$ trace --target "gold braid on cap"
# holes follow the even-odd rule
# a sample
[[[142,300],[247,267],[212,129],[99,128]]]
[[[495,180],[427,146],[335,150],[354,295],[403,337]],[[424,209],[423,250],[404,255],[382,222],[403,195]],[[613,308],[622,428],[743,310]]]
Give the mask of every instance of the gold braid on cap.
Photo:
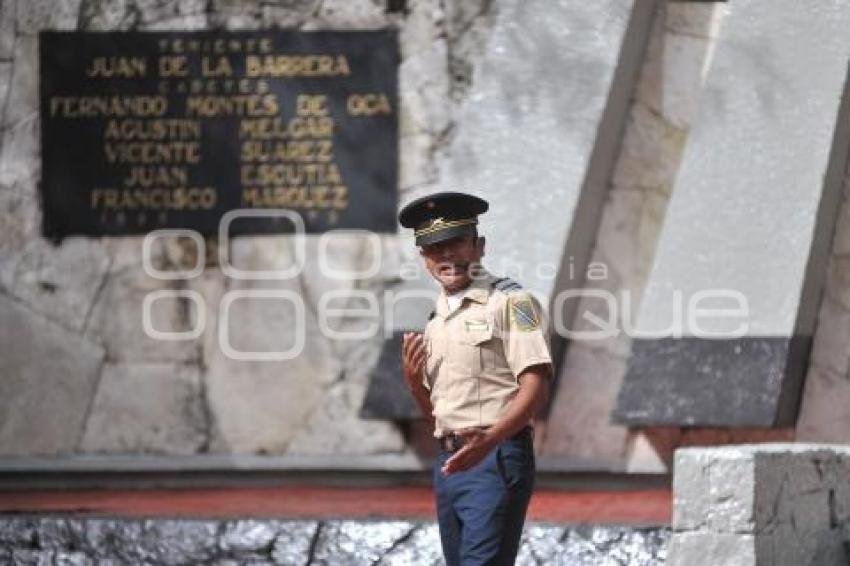
[[[413,235],[416,237],[429,234],[451,228],[459,226],[474,224],[478,223],[476,218],[470,218],[446,221],[442,216],[431,221],[426,227],[415,230]]]

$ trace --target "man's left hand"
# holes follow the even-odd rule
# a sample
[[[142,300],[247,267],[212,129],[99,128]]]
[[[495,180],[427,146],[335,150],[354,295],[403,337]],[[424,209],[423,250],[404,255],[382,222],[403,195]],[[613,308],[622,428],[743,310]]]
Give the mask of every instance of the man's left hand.
[[[465,442],[464,446],[460,449],[447,460],[441,468],[441,472],[445,475],[466,470],[474,466],[486,457],[495,444],[488,434],[483,430],[476,428],[458,430],[455,434],[464,438]]]

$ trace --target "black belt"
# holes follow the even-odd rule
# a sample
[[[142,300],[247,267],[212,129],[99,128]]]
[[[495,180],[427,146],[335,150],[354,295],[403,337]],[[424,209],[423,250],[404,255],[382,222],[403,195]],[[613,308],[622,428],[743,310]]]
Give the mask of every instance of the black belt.
[[[448,432],[450,433],[437,438],[440,448],[450,453],[457,451],[467,443],[467,438],[454,432]],[[520,438],[526,435],[533,437],[533,427],[530,425],[526,425],[511,437],[511,439],[515,439]],[[483,431],[490,427],[478,427]]]

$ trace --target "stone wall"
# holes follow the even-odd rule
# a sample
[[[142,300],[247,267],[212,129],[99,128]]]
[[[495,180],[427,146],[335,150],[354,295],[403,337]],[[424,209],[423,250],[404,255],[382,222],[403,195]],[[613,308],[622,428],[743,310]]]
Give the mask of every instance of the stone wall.
[[[186,1],[4,0],[0,4],[0,107],[2,111],[2,152],[0,156],[0,303],[2,364],[0,368],[0,454],[8,456],[122,453],[180,455],[214,452],[286,455],[406,453],[405,438],[395,423],[359,419],[358,410],[383,340],[381,333],[367,341],[335,340],[320,333],[314,311],[307,311],[305,354],[290,362],[237,362],[223,355],[217,343],[217,311],[222,296],[227,290],[267,287],[290,289],[311,300],[330,290],[363,289],[381,293],[398,285],[401,265],[415,259],[407,235],[380,237],[381,269],[372,278],[345,281],[330,279],[309,262],[301,278],[272,285],[228,281],[216,264],[215,241],[207,242],[207,267],[199,278],[176,283],[148,278],[142,267],[142,238],[68,238],[56,247],[41,237],[37,188],[40,178],[37,51],[39,30],[56,30],[353,29],[398,28],[401,48],[400,87],[400,193],[439,185],[434,155],[453,129],[454,111],[467,92],[476,56],[485,40],[495,8],[489,0],[456,1],[416,0],[407,3],[405,12],[388,12],[386,2],[375,0]],[[176,287],[200,292],[209,311],[206,332],[199,340],[178,342],[155,341],[145,334],[141,323],[142,301],[149,292]],[[289,313],[249,300],[234,322],[240,329],[239,346],[247,350],[266,350],[293,337]],[[286,238],[242,238],[232,246],[233,263],[245,269],[272,268],[290,257]],[[355,269],[373,261],[362,237],[337,238],[328,249],[328,262],[338,269]],[[195,264],[197,251],[179,241],[157,241],[152,262],[161,269],[179,269]],[[154,328],[175,331],[191,328],[197,316],[186,301],[176,300],[154,310]],[[316,257],[318,240],[309,237],[306,257]]]
[[[300,565],[305,564],[386,565],[398,564],[433,565],[443,564],[437,525],[432,522],[389,520],[287,520],[249,519],[222,521],[151,519],[75,519],[25,517],[21,518],[0,518],[0,560],[18,564],[64,564],[78,566],[114,561],[120,563],[152,563],[165,565],[211,563],[223,565],[252,564]],[[569,527],[539,523],[526,526],[517,561],[519,565],[562,564],[594,566],[605,563],[628,564],[634,566],[663,566],[669,530],[665,528],[591,527]]]
[[[385,336],[359,341],[333,339],[321,333],[315,310],[306,311],[306,354],[290,362],[234,362],[218,346],[217,306],[227,291],[273,288],[294,291],[313,304],[324,291],[357,289],[377,293],[410,288],[399,273],[419,261],[407,235],[379,237],[380,267],[374,276],[346,281],[328,278],[310,261],[301,277],[277,284],[231,281],[218,268],[216,242],[207,241],[206,268],[200,277],[177,283],[149,278],[142,269],[142,238],[68,238],[57,247],[40,237],[37,33],[42,30],[351,29],[398,28],[400,35],[400,200],[443,188],[445,182],[463,159],[453,152],[475,98],[474,84],[503,4],[492,0],[408,0],[404,11],[390,13],[380,0],[0,0],[0,321],[0,456],[251,454],[300,457],[396,455],[417,466],[408,429],[393,422],[360,419],[358,412]],[[797,430],[631,429],[611,423],[610,417],[629,356],[630,338],[570,342],[541,445],[542,456],[595,468],[668,473],[675,446],[798,438],[810,441],[850,441],[850,334],[848,236],[850,203],[843,199]],[[632,293],[631,314],[636,316],[676,177],[728,7],[726,2],[670,2],[660,2],[623,132],[599,131],[599,135],[619,135],[619,157],[611,170],[590,259],[605,268],[605,277],[583,283],[588,289]],[[201,293],[208,310],[206,331],[198,341],[161,342],[144,335],[140,312],[147,293],[176,287]],[[250,302],[238,315],[242,348],[261,350],[293,339],[288,311]],[[242,238],[231,249],[234,262],[243,268],[266,269],[288,262],[292,254],[287,238]],[[339,268],[357,269],[371,264],[375,251],[363,238],[338,238],[330,249],[330,261]],[[197,251],[178,242],[160,240],[154,248],[154,264],[165,270],[194,265]],[[197,319],[187,301],[178,300],[155,311],[155,327],[182,331]],[[394,329],[417,325],[428,309],[422,304],[391,320]],[[604,315],[598,302],[581,303],[573,328],[591,328],[585,313]],[[535,54],[534,32],[510,38]],[[520,241],[546,240],[546,233],[505,234]],[[319,240],[307,238],[307,257],[318,254]],[[567,20],[573,5],[564,0],[558,5]],[[529,193],[516,194],[517,207],[525,207]],[[433,292],[427,281],[417,280],[412,287]],[[548,71],[543,65],[531,70],[542,76]],[[353,328],[359,320],[340,321]]]
[[[695,564],[711,564],[715,566],[845,566],[850,558],[850,448],[824,445],[789,444],[734,445],[722,448],[689,448],[676,451],[674,477],[673,535],[670,543],[668,563],[672,566],[689,566]]]
[[[305,29],[367,29],[390,26],[399,28],[403,62],[400,69],[400,189],[402,197],[438,189],[458,120],[499,6],[486,0],[446,2],[412,0],[404,13],[387,13],[383,1],[224,2],[4,2],[0,13],[3,43],[0,71],[10,77],[8,92],[1,92],[3,140],[0,168],[1,226],[6,234],[0,247],[0,307],[5,321],[2,343],[6,356],[3,408],[0,424],[0,453],[10,455],[97,453],[193,454],[211,452],[275,454],[353,454],[404,453],[407,449],[402,432],[392,423],[361,420],[357,413],[383,337],[364,342],[335,341],[320,334],[315,320],[308,320],[308,355],[287,363],[235,362],[222,355],[216,341],[217,305],[225,291],[259,286],[228,281],[215,264],[215,242],[209,241],[204,275],[183,285],[202,294],[209,309],[207,331],[200,341],[165,343],[148,338],[138,317],[145,294],[174,285],[146,277],[141,265],[141,238],[69,238],[56,248],[39,237],[40,219],[36,188],[39,178],[37,91],[37,32],[44,29],[125,30],[301,28]],[[711,6],[675,4],[657,16],[654,32],[599,235],[598,260],[612,265],[614,275],[606,284],[619,285],[635,260],[621,245],[630,235],[623,234],[623,220],[640,233],[639,256],[651,255],[653,227],[661,221],[666,191],[695,101],[710,35]],[[309,265],[303,277],[280,286],[314,297],[327,290],[359,288],[377,292],[398,287],[400,268],[416,259],[406,236],[381,238],[381,271],[369,280],[330,281]],[[287,340],[286,312],[274,312],[258,305],[240,314],[246,349],[263,349],[271,336]],[[285,239],[256,237],[233,246],[234,261],[245,268],[267,268],[288,259]],[[557,456],[559,443],[570,442],[569,455],[597,455],[604,459],[614,445],[603,434],[610,427],[601,419],[576,440],[570,432],[550,436]],[[165,270],[195,264],[195,251],[176,242],[158,242],[154,261]],[[337,245],[332,260],[352,269],[370,262],[364,241],[350,239]],[[191,308],[181,302],[155,313],[157,328],[180,330],[192,326]],[[598,370],[607,373],[611,364],[594,361]],[[309,239],[307,254],[315,255],[317,242]],[[38,428],[29,425],[35,414],[42,415]],[[573,432],[579,415],[563,428]],[[42,342],[44,351],[27,346]],[[570,359],[582,358],[579,347]]]

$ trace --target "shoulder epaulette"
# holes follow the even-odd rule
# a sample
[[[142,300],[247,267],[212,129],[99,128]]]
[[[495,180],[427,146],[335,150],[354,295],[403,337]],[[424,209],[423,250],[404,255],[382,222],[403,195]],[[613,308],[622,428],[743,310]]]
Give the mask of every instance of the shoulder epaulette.
[[[522,286],[515,281],[507,277],[503,277],[496,280],[492,283],[492,287],[502,292],[507,293],[522,290]]]

